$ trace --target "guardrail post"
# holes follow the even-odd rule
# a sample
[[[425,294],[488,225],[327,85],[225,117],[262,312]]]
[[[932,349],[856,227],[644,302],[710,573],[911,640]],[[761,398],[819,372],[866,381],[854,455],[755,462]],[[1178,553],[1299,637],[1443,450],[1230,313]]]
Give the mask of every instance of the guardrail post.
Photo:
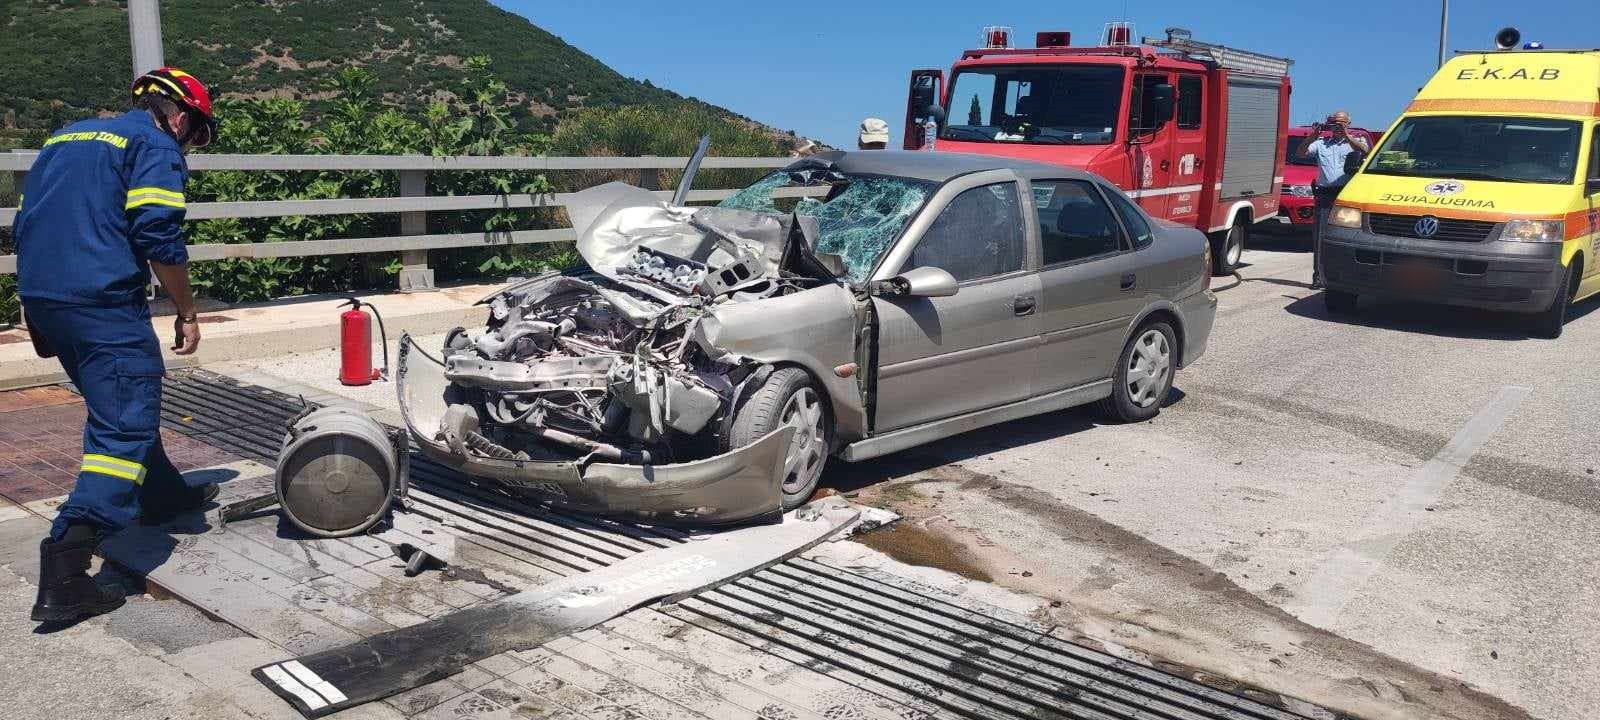
[[[401,257],[402,268],[399,275],[399,290],[406,293],[431,291],[435,290],[433,270],[427,266],[428,253],[426,249],[402,250]],[[427,170],[400,170],[399,175],[401,197],[415,197],[427,195]],[[427,233],[427,213],[423,211],[401,213],[401,235],[422,235]]]

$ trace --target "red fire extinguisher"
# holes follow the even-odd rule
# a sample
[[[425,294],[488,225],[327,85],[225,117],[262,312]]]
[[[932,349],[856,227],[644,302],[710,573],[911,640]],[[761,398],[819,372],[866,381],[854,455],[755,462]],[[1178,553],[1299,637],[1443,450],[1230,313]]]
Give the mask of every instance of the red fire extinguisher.
[[[352,296],[337,307],[352,307],[341,314],[341,365],[339,379],[342,384],[349,386],[362,386],[385,377],[388,371],[387,337],[381,316],[375,307]],[[371,343],[371,318],[362,307],[370,308],[377,318],[383,350],[383,365],[381,369],[372,368]]]

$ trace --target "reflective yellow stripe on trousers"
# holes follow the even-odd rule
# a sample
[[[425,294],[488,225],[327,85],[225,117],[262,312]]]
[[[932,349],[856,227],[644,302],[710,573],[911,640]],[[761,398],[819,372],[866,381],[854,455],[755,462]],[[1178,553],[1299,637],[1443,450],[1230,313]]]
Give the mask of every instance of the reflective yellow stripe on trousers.
[[[146,474],[146,469],[142,464],[105,455],[95,454],[86,454],[83,458],[80,472],[91,472],[103,474],[130,481],[136,485],[142,484]]]

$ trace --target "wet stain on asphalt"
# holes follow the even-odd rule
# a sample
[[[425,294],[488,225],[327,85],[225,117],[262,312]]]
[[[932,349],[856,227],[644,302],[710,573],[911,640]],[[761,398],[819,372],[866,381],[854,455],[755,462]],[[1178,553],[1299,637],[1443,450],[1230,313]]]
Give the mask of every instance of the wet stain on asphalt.
[[[900,522],[858,536],[858,541],[901,562],[912,565],[937,568],[977,581],[992,582],[992,576],[979,565],[977,559],[963,547],[948,537],[915,523]]]

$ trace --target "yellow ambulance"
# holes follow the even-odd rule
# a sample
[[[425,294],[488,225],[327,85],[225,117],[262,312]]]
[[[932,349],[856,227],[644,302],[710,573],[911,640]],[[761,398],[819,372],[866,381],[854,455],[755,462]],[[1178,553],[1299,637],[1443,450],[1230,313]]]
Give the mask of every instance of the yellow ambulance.
[[[1502,50],[1460,54],[1443,66],[1420,92],[1341,192],[1324,235],[1323,262],[1327,310],[1338,313],[1354,312],[1359,296],[1418,300],[1528,314],[1532,335],[1559,337],[1569,304],[1600,292],[1600,264],[1595,245],[1600,222],[1600,51],[1517,49],[1516,31],[1507,29],[1496,39]]]

